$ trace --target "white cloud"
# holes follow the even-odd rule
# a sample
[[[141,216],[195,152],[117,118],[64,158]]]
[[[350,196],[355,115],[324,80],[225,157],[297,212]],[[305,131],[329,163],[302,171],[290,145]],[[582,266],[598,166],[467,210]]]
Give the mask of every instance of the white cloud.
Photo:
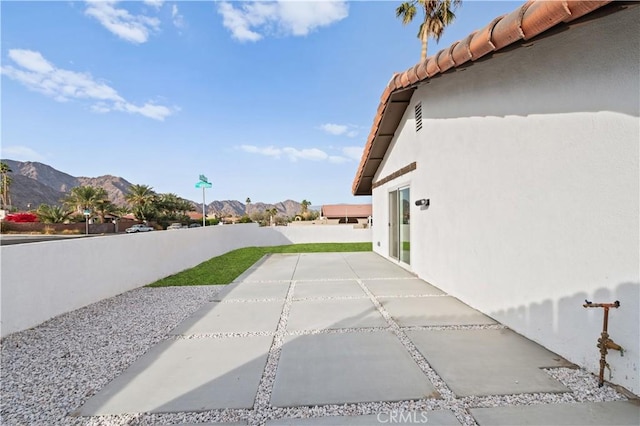
[[[38,161],[40,162],[45,160],[45,157],[34,150],[28,147],[15,145],[16,146],[2,146],[1,151],[1,157],[7,159],[11,159],[17,161]]]
[[[242,145],[238,148],[248,153],[263,155],[271,158],[278,159],[285,157],[292,162],[296,162],[300,160],[319,161],[327,161],[334,164],[341,164],[352,160],[345,152],[345,156],[331,155],[320,149],[316,148],[310,148],[300,149],[292,147],[286,147],[280,148],[272,146],[263,147],[259,147],[252,145]],[[356,149],[361,151],[361,147]]]
[[[344,124],[326,123],[319,126],[320,129],[329,134],[337,136],[345,135],[346,136],[352,138],[358,135],[358,127],[354,125],[348,124]]]
[[[250,30],[249,27],[252,25],[249,21],[249,17],[245,16],[240,10],[236,10],[230,3],[223,2],[218,6],[218,11],[223,17],[223,25],[232,32],[233,37],[240,41],[255,41],[259,40],[263,37],[259,34]]]
[[[229,2],[220,2],[218,8],[218,12],[223,18],[223,25],[232,32],[232,37],[240,41],[259,41],[264,35],[275,34],[282,35],[305,36],[316,29],[321,27],[328,26],[347,17],[348,13],[348,4],[344,1],[300,1],[280,0],[273,2],[240,2],[237,8]]]
[[[341,156],[329,156],[328,160],[330,163],[337,164],[341,164],[349,161],[349,159]]]
[[[96,19],[106,28],[112,33],[125,40],[137,44],[146,42],[148,40],[150,33],[159,29],[160,23],[159,19],[143,15],[132,15],[125,9],[116,7],[117,1],[110,1],[92,0],[87,2],[87,6],[85,14]],[[146,3],[156,5],[158,1],[151,1]]]
[[[281,149],[270,146],[264,148],[260,148],[252,145],[241,145],[239,148],[246,152],[251,153],[259,154],[275,158],[280,158],[282,151]]]
[[[164,0],[143,0],[144,4],[154,7],[159,10],[162,6],[164,2]]]
[[[30,89],[48,96],[60,102],[64,102],[75,99],[85,99],[96,102],[91,106],[92,111],[104,113],[114,110],[137,114],[161,121],[173,113],[172,109],[152,102],[146,102],[143,106],[138,106],[128,101],[118,94],[116,90],[105,83],[96,80],[90,74],[61,69],[56,67],[42,56],[39,52],[20,49],[10,49],[8,56],[19,68],[10,65],[1,67],[0,71],[8,77],[21,83]]]
[[[343,147],[342,150],[343,155],[351,160],[360,161],[361,158],[363,153],[363,147],[355,146],[351,146],[347,147]]]
[[[298,149],[290,147],[283,148],[283,152],[287,154],[289,158],[292,162],[296,162],[299,159],[309,160],[316,161],[326,160],[329,156],[323,151],[319,149],[315,148],[298,150]]]
[[[175,27],[180,29],[184,28],[185,24],[184,16],[180,14],[177,5],[173,4],[175,5],[172,5],[172,21]]]
[[[53,71],[53,66],[38,52],[24,50],[22,51],[10,51],[9,55],[16,63],[18,65],[30,71],[38,73],[47,73]]]
[[[326,123],[321,125],[320,128],[326,132],[333,135],[341,135],[347,132],[348,128],[346,125],[342,125],[330,123]]]
[[[251,153],[258,154],[278,159],[283,156],[286,156],[290,161],[295,162],[301,159],[306,160],[320,161],[328,159],[329,156],[323,151],[317,148],[301,149],[290,147],[277,148],[277,147],[270,146],[262,148],[252,145],[241,145],[240,149],[246,152]]]

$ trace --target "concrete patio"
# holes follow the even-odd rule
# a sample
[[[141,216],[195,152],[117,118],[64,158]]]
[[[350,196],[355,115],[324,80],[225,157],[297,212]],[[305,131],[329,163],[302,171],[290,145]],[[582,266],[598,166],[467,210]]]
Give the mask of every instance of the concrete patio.
[[[567,385],[556,379],[549,371],[573,368],[566,360],[512,331],[396,265],[371,252],[280,255],[272,255],[260,261],[174,329],[169,337],[146,352],[118,377],[96,393],[78,410],[78,416],[102,416],[143,413],[159,414],[168,413],[221,412],[241,420],[225,424],[307,425],[362,425],[427,423],[432,425],[485,424],[531,424],[636,425],[640,423],[640,408],[635,401],[585,402]]]

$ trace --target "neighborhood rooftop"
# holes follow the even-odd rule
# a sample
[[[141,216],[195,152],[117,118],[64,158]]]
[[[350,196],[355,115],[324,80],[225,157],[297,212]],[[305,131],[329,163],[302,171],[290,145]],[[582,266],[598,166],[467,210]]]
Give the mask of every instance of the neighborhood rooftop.
[[[418,84],[455,68],[466,66],[508,46],[521,47],[527,44],[513,45],[520,40],[527,41],[550,29],[572,22],[612,2],[610,0],[600,1],[552,1],[534,0],[525,3],[509,14],[497,17],[482,29],[472,33],[462,40],[457,42],[401,73],[394,74],[384,91],[352,186],[352,194],[357,195],[371,195],[374,176],[385,155],[403,115]],[[625,2],[615,2],[620,6]]]

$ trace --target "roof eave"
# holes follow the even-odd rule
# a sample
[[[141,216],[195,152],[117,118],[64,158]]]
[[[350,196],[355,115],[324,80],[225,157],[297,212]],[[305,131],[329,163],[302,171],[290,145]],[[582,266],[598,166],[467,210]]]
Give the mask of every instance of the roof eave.
[[[413,94],[417,86],[433,77],[504,48],[520,40],[529,40],[560,24],[571,22],[613,1],[611,0],[574,0],[551,2],[540,0],[529,0],[508,15],[497,17],[481,30],[473,32],[464,39],[451,45],[402,73],[395,73],[381,96],[381,101],[362,155],[352,187],[352,195],[372,195],[372,185],[374,177],[382,161]]]

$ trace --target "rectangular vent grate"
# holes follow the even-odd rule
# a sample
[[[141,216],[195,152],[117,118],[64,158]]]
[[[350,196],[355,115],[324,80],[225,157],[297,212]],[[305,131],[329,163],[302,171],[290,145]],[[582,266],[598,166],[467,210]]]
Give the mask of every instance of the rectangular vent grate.
[[[421,102],[420,102],[415,105],[415,120],[416,132],[417,132],[422,129],[422,113]]]

